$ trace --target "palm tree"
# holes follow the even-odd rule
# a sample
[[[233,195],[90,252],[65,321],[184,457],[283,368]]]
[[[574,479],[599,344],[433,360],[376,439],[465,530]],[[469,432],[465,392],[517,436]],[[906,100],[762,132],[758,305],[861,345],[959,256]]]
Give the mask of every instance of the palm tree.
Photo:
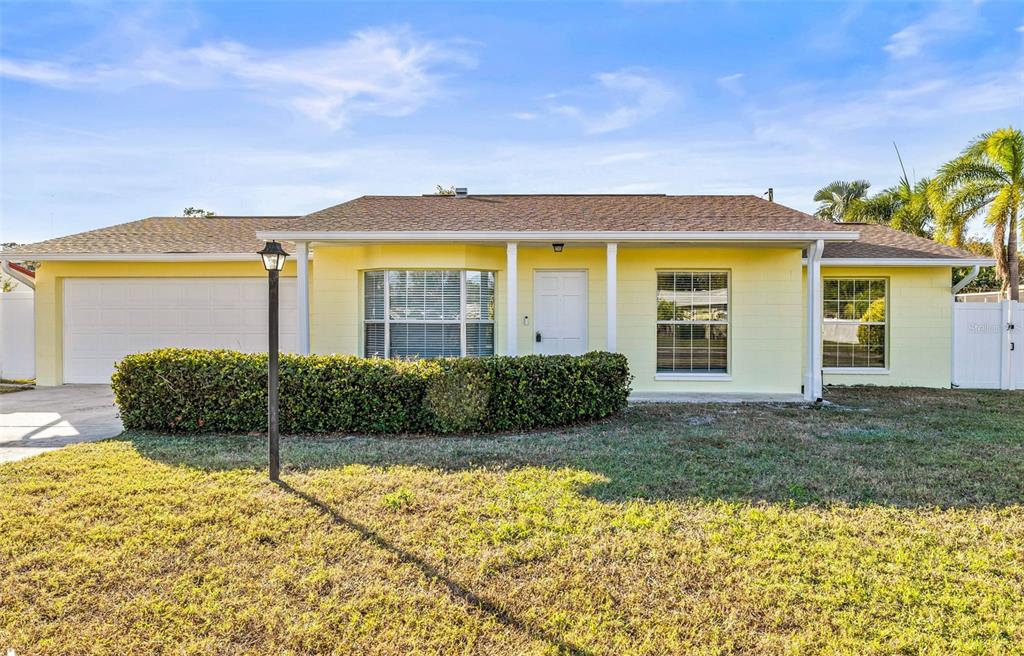
[[[966,222],[987,207],[985,223],[993,229],[992,243],[997,275],[1002,282],[1002,290],[1009,290],[1010,300],[1019,301],[1020,269],[1018,254],[1018,218],[1024,207],[1024,133],[1011,127],[979,135],[958,157],[940,168],[939,175],[943,188],[949,192],[948,211],[939,224],[939,234],[945,240],[954,244],[962,241]]]
[[[906,232],[928,238],[932,237],[933,227],[938,224],[945,210],[945,205],[940,185],[933,179],[924,178],[912,184],[905,172],[899,183],[853,205],[848,213],[846,220],[882,224]]]
[[[820,203],[816,212],[816,216],[838,223],[843,221],[847,212],[851,206],[865,197],[870,184],[867,180],[843,181],[836,180],[818,190],[814,196],[814,200]]]

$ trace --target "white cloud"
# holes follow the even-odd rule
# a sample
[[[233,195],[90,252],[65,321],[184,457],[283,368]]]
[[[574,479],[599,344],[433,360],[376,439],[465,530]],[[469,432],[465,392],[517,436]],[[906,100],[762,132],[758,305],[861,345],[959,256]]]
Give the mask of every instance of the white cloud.
[[[535,120],[540,117],[536,112],[522,111],[520,112],[515,112],[512,114],[513,118],[524,121],[530,121]]]
[[[282,104],[307,117],[337,130],[361,115],[398,116],[410,114],[441,94],[441,83],[450,69],[470,66],[474,63],[467,51],[442,42],[426,40],[405,29],[366,29],[339,43],[286,51],[267,51],[230,41],[204,44],[200,47],[138,52],[125,61],[112,64],[94,65],[54,61],[0,60],[0,76],[60,88],[94,88],[116,90],[146,84],[157,84],[189,89],[233,87],[250,91],[257,100],[273,104]]]
[[[636,162],[649,159],[656,154],[649,151],[626,151],[605,155],[590,163],[596,166],[605,166],[630,162]]]
[[[666,188],[666,184],[662,182],[648,181],[642,181],[624,184],[613,185],[604,190],[603,193],[624,194],[664,193],[662,190]]]
[[[549,143],[420,135],[361,140],[357,135],[345,148],[256,149],[221,143],[214,147],[200,139],[182,142],[180,135],[152,135],[142,143],[136,137],[112,143],[40,132],[24,132],[9,145],[3,172],[6,186],[0,230],[13,241],[27,242],[156,214],[173,214],[190,205],[201,205],[222,214],[303,214],[364,194],[416,194],[432,192],[435,184],[452,181],[479,193],[544,193],[760,193],[771,182],[780,190],[784,182],[808,174],[790,154],[775,148],[769,153],[751,152],[749,140],[699,143],[672,141]],[[42,218],[38,198],[48,197]],[[786,173],[765,174],[774,167]]]
[[[948,36],[969,31],[975,22],[976,8],[973,4],[945,2],[921,19],[892,34],[888,42],[883,48],[892,57],[896,59],[910,58],[921,54],[927,47]]]
[[[594,75],[596,86],[581,90],[547,94],[546,99],[571,98],[576,104],[565,103],[549,106],[549,112],[576,120],[588,134],[601,134],[626,129],[659,113],[677,98],[677,94],[664,83],[643,69],[628,68]],[[585,109],[579,105],[585,102],[607,106],[602,109]]]
[[[72,72],[65,67],[51,62],[16,61],[5,58],[0,58],[0,77],[25,81],[45,85],[62,87],[67,86],[72,86],[75,82]]]
[[[742,85],[742,81],[744,77],[744,73],[736,73],[728,76],[719,77],[716,81],[719,87],[735,95],[742,95],[744,92]]]
[[[901,80],[891,80],[876,87],[833,98],[820,98],[810,104],[810,111],[782,110],[790,114],[785,118],[791,122],[805,120],[808,127],[839,129],[864,129],[883,130],[901,125],[910,126],[925,121],[1008,110],[1019,107],[1022,100],[1020,93],[1013,90],[1021,88],[1022,70],[1013,70],[985,75],[941,78],[911,83]]]

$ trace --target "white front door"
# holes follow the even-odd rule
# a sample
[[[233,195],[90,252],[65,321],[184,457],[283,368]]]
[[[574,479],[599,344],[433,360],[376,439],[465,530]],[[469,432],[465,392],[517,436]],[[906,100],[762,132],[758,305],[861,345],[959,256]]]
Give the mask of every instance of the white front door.
[[[566,354],[579,355],[588,350],[587,329],[587,271],[575,271],[557,270],[553,271],[536,271],[534,275],[534,352],[540,354]]]

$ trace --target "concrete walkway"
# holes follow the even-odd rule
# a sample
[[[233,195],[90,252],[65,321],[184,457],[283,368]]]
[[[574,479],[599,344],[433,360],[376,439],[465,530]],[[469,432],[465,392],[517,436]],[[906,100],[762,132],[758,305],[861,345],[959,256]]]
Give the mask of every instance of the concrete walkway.
[[[695,393],[673,392],[635,392],[630,395],[629,403],[788,403],[793,404],[808,403],[801,394],[730,393]]]
[[[0,395],[0,463],[18,460],[75,443],[99,440],[118,435],[123,430],[109,385],[66,385],[55,387],[47,387]]]

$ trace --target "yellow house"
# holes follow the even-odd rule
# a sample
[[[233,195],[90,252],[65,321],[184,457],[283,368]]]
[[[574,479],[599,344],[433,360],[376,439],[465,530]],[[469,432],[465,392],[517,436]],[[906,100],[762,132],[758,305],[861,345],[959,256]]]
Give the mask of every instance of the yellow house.
[[[462,190],[453,196],[366,196],[301,217],[150,218],[3,251],[2,259],[41,261],[36,278],[36,371],[39,385],[107,382],[115,362],[125,354],[168,345],[258,351],[266,348],[266,275],[255,253],[266,240],[280,240],[291,255],[282,280],[282,349],[301,353],[342,353],[395,358],[576,353],[602,349],[628,356],[637,395],[709,394],[788,399],[819,399],[823,383],[949,387],[951,380],[953,287],[951,268],[989,266],[993,261],[880,226],[830,223],[755,196],[585,195],[471,195]]]

